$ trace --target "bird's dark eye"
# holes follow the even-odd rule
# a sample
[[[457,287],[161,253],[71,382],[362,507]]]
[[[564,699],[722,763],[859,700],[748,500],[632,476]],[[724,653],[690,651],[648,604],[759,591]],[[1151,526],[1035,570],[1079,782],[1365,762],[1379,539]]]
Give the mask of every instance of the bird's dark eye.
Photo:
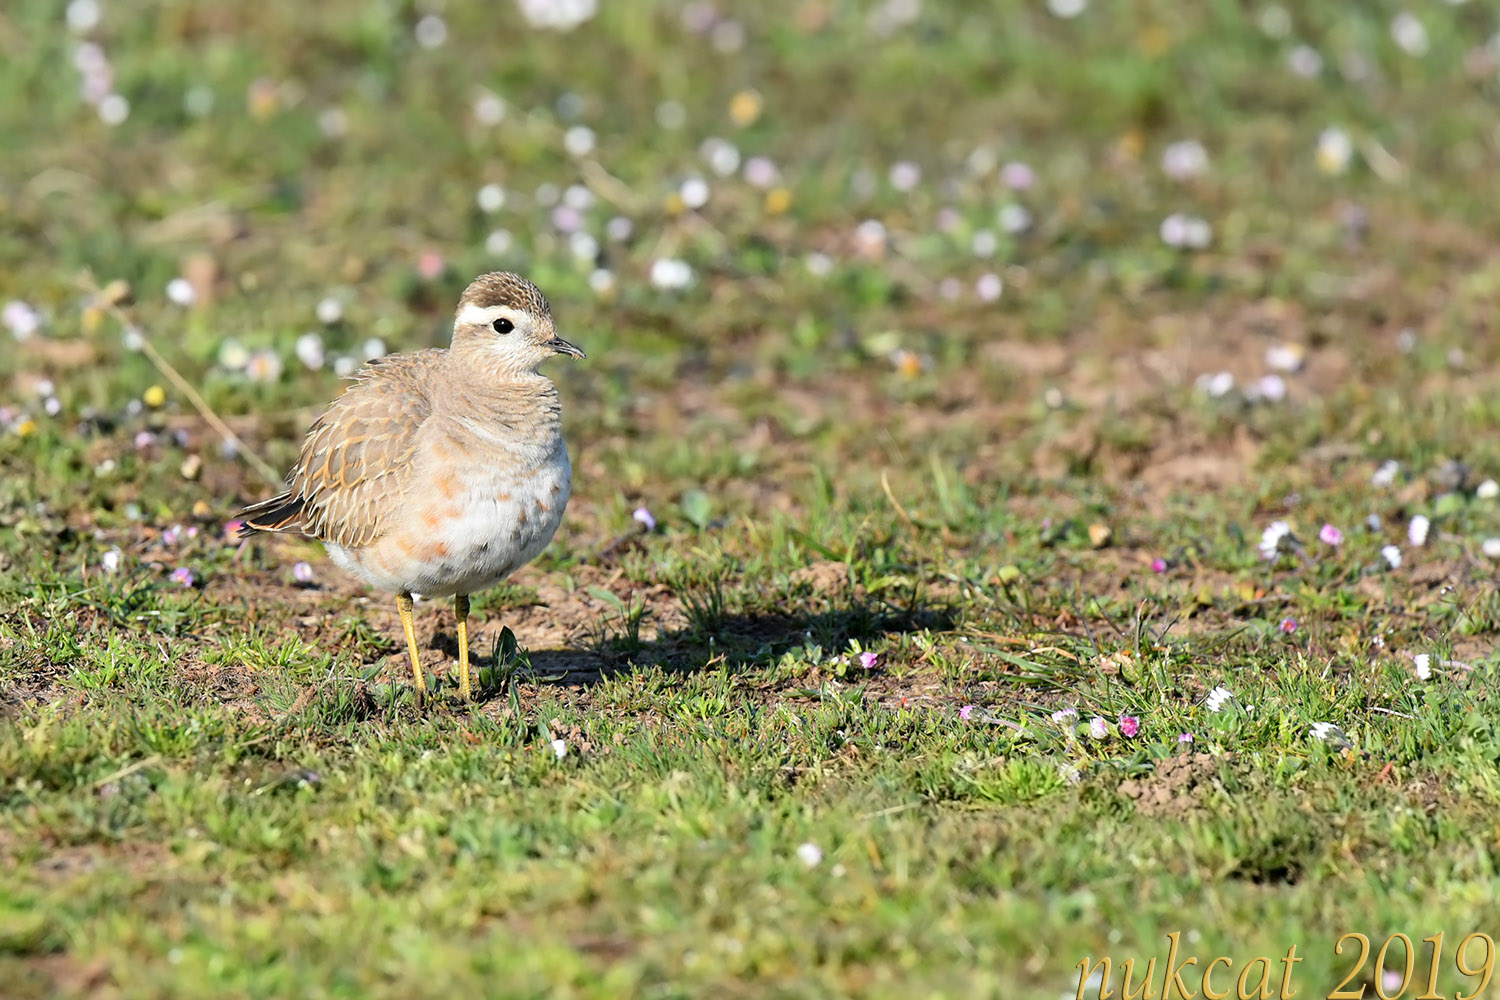
[[[492,325],[494,330],[500,334],[507,334],[513,331],[515,327],[512,321],[507,318],[502,317],[494,320]]]

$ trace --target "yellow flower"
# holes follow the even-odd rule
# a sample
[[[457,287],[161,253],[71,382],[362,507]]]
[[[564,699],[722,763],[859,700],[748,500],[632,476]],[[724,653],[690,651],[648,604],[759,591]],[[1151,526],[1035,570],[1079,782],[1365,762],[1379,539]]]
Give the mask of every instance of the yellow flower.
[[[164,389],[159,385],[152,385],[143,393],[142,400],[147,407],[154,409],[162,407],[165,403],[166,399],[166,395]]]
[[[763,103],[761,96],[753,90],[744,90],[735,94],[729,105],[729,113],[732,121],[739,127],[745,127],[755,122],[759,117],[762,111]]]
[[[786,187],[776,187],[767,192],[764,203],[765,210],[768,214],[777,215],[784,213],[790,208],[792,198],[791,193]]]

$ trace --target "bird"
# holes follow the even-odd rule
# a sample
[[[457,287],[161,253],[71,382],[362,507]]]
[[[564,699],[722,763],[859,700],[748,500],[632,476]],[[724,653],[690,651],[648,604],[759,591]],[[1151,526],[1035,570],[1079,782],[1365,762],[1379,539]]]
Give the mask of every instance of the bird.
[[[282,493],[242,510],[242,537],[267,532],[297,532],[321,540],[334,563],[377,589],[395,594],[420,704],[427,692],[414,630],[413,598],[451,597],[457,624],[459,698],[473,699],[468,646],[469,596],[497,584],[537,557],[553,538],[571,494],[571,466],[561,427],[561,404],[556,386],[538,368],[556,354],[585,359],[585,352],[557,334],[549,302],[535,285],[515,273],[495,272],[477,276],[457,302],[450,346],[382,357],[369,363],[311,425]]]

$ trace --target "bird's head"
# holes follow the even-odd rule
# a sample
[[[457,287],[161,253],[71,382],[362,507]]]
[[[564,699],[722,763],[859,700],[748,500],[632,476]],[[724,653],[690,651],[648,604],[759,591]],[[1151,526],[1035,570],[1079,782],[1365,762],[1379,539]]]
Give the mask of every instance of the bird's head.
[[[460,298],[455,317],[453,344],[455,349],[478,362],[518,374],[535,372],[544,361],[556,354],[566,354],[580,359],[587,356],[582,350],[557,335],[549,304],[539,289],[529,281],[513,273],[495,272],[482,275],[471,283]]]

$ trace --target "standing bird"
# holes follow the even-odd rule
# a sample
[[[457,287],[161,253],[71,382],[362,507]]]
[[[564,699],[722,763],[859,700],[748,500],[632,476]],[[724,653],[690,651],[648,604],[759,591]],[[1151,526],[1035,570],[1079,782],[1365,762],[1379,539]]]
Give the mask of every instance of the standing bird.
[[[537,368],[556,353],[584,359],[584,352],[557,335],[548,301],[534,285],[513,273],[492,273],[479,276],[462,294],[456,312],[451,347],[390,356],[373,361],[311,426],[284,493],[243,510],[243,534],[295,530],[322,541],[334,562],[377,588],[396,594],[419,700],[426,693],[413,624],[413,596],[453,597],[459,655],[460,698],[472,697],[467,628],[470,594],[495,585],[537,556],[553,538],[570,495],[571,467],[562,434],[558,389]]]

